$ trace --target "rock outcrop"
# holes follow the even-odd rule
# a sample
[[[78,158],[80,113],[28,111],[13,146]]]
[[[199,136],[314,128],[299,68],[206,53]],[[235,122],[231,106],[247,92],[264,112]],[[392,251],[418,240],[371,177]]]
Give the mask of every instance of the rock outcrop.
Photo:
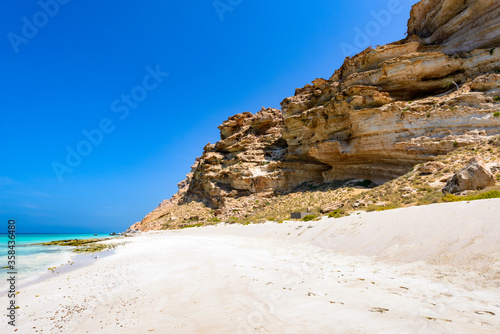
[[[481,49],[494,48],[500,46],[500,2],[497,0],[423,0],[413,6],[408,24],[408,37],[418,39],[421,44],[441,45],[447,53],[467,52],[474,49]]]
[[[282,106],[284,117],[283,138],[287,141],[289,154],[294,155],[299,159],[314,159],[332,167],[323,174],[324,181],[345,178],[363,178],[378,182],[383,182],[403,174],[416,164],[431,160],[433,156],[446,153],[458,146],[472,143],[500,133],[500,119],[492,115],[500,109],[496,96],[500,95],[500,75],[495,73],[481,73],[485,69],[490,72],[500,69],[500,49],[494,52],[476,50],[467,55],[477,59],[469,63],[465,61],[460,65],[466,74],[450,75],[449,68],[457,59],[438,53],[418,52],[368,66],[377,68],[363,72],[353,70],[370,59],[369,52],[382,52],[388,47],[382,47],[347,60],[343,67],[328,81],[321,86],[309,85],[297,91],[295,96],[284,100]],[[458,91],[454,83],[460,86]],[[425,74],[435,77],[430,79]]]
[[[280,110],[264,108],[255,114],[247,112],[231,117],[220,126],[221,141],[207,145],[178,194],[165,206],[198,202],[219,212],[234,204],[233,199],[254,195],[272,196],[278,192],[289,192],[304,182],[325,183],[349,179],[367,179],[377,183],[382,183],[402,175],[418,164],[428,162],[459,147],[484,141],[500,133],[500,3],[495,0],[422,0],[413,7],[408,24],[408,38],[391,44],[369,49],[345,60],[344,64],[328,79],[317,79],[302,88],[296,89],[294,96],[284,99]],[[135,227],[142,230],[168,211],[164,206],[153,212]]]
[[[215,144],[206,146],[192,177],[185,197],[185,201],[197,200],[216,208],[223,206],[227,198],[246,196],[255,193],[282,191],[290,190],[301,183],[309,181],[323,182],[322,175],[329,167],[313,159],[299,159],[288,155],[287,142],[282,138],[283,130],[283,115],[279,109],[263,109],[255,114],[247,112],[233,116],[223,123],[219,128],[221,132],[221,140]]]
[[[444,163],[435,161],[433,161],[420,165],[417,169],[417,171],[422,174],[433,174],[441,170],[447,166]]]
[[[325,181],[341,178],[364,178],[382,182],[400,175],[418,163],[431,160],[433,156],[445,153],[461,145],[473,143],[500,132],[500,119],[492,117],[499,110],[500,74],[500,42],[500,3],[496,1],[423,0],[413,7],[408,25],[408,36],[406,40],[364,51],[351,58],[347,58],[342,66],[329,80],[317,79],[311,84],[296,90],[295,96],[285,99],[282,103],[284,118],[283,138],[287,141],[290,153],[302,159],[314,158],[332,167],[324,175]]]
[[[447,183],[442,192],[451,193],[457,193],[468,190],[474,190],[483,189],[489,186],[493,186],[496,184],[494,176],[483,160],[478,158],[473,158],[464,168],[455,174],[453,176]]]

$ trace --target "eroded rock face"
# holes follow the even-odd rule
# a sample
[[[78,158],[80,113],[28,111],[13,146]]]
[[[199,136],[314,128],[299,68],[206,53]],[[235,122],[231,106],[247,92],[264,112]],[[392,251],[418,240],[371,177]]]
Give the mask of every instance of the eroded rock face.
[[[415,164],[431,160],[433,156],[446,153],[461,145],[469,144],[499,133],[500,119],[493,117],[493,113],[500,111],[498,100],[500,79],[500,49],[494,47],[500,46],[500,1],[424,0],[413,6],[406,40],[364,51],[351,58],[347,58],[342,66],[329,80],[317,79],[312,84],[296,90],[295,96],[285,99],[282,103],[284,118],[283,138],[287,141],[290,153],[302,159],[313,158],[333,167],[323,174],[326,181],[342,178],[366,178],[376,182],[382,182],[400,175],[409,170]]]
[[[496,184],[495,179],[489,168],[488,168],[483,160],[479,158],[473,158],[464,168],[455,174],[453,176],[447,183],[443,190],[446,193],[458,193],[467,190],[476,190],[483,189],[489,186],[493,186]]]
[[[500,119],[492,115],[500,110],[499,95],[500,75],[494,72],[500,71],[500,49],[490,50],[475,50],[466,54],[450,56],[413,42],[401,45],[391,45],[367,50],[345,61],[344,65],[328,80],[296,90],[295,96],[285,99],[282,103],[284,118],[283,138],[287,141],[289,153],[303,159],[315,159],[332,167],[323,174],[324,181],[351,178],[363,178],[378,182],[383,182],[403,174],[416,164],[431,160],[433,156],[446,153],[459,146],[472,143],[500,133]]]
[[[168,202],[156,209],[133,227],[140,230],[157,228],[159,218],[168,216],[170,207],[195,201],[216,209],[214,213],[222,213],[227,208],[237,208],[236,198],[244,196],[272,196],[277,192],[290,190],[302,183],[311,181],[319,183],[350,179],[367,179],[379,183],[395,178],[409,171],[414,165],[432,161],[435,156],[448,153],[458,147],[480,142],[500,133],[500,103],[500,2],[496,0],[422,0],[413,7],[408,25],[408,37],[404,40],[375,48],[369,48],[355,56],[346,58],[344,64],[328,79],[319,78],[302,88],[296,89],[294,96],[285,99],[281,104],[282,110],[264,108],[256,114],[245,112],[231,117],[220,126],[221,141],[207,145],[187,179],[179,184],[180,191]],[[432,173],[435,166],[421,172]],[[189,221],[190,211],[185,214]]]
[[[413,6],[408,24],[408,36],[418,40],[423,44],[428,44],[441,45],[447,53],[467,52],[476,49],[484,49],[498,47],[500,43],[500,4],[499,0],[423,0]]]
[[[490,15],[500,10],[500,3],[496,1],[426,0],[414,5],[409,23],[409,36],[419,36],[421,43],[409,39],[374,49],[370,48],[351,58],[347,58],[342,67],[329,79],[315,79],[312,84],[296,90],[295,95],[282,101],[283,122],[282,137],[287,143],[287,156],[302,162],[319,162],[331,167],[323,172],[323,182],[351,178],[371,179],[376,182],[383,182],[403,174],[416,164],[432,160],[433,156],[446,153],[459,146],[470,144],[500,133],[500,118],[493,117],[494,112],[500,111],[500,102],[494,99],[500,92],[500,49],[492,48],[500,45],[500,29],[495,29],[500,23],[500,16]],[[453,49],[458,44],[460,49]],[[432,46],[422,44],[437,44]]]
[[[263,109],[255,114],[248,112],[242,113],[231,117],[220,126],[221,140],[215,144],[206,146],[192,177],[185,197],[186,201],[194,200],[201,201],[216,208],[223,206],[227,198],[244,196],[256,193],[291,190],[294,186],[307,181],[322,182],[322,175],[329,167],[316,161],[302,161],[288,155],[287,142],[282,138],[283,122],[283,117],[280,110],[269,108]]]

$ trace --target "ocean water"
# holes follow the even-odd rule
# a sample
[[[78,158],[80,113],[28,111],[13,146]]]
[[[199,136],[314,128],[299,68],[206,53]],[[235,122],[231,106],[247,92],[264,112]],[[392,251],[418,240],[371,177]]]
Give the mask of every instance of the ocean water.
[[[15,248],[16,254],[16,277],[18,286],[22,286],[36,281],[46,276],[51,273],[48,268],[69,264],[76,255],[73,251],[74,247],[52,246],[34,245],[40,243],[60,240],[81,239],[103,238],[111,236],[104,234],[96,235],[92,234],[16,234],[16,243]],[[8,234],[0,234],[0,271],[2,279],[6,276],[9,269],[3,267],[7,266],[8,256]],[[1,286],[0,292],[4,291]]]

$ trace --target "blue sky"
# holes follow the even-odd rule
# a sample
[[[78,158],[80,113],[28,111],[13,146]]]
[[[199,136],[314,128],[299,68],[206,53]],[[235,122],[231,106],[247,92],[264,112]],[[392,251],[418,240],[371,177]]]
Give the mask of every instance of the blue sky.
[[[176,184],[181,181],[204,146],[219,139],[218,125],[231,115],[246,111],[257,112],[261,106],[278,108],[281,101],[317,77],[329,78],[342,63],[344,58],[370,45],[381,45],[404,38],[410,9],[416,0],[301,1],[211,0],[188,2],[180,1],[56,0],[26,1],[5,0],[0,3],[0,134],[0,224],[16,218],[19,233],[119,232],[141,219],[159,203],[177,191]]]

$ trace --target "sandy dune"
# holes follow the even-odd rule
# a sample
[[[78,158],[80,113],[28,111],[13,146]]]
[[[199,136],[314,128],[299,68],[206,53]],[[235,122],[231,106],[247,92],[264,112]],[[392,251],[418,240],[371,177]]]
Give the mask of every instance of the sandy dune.
[[[363,213],[349,217],[311,222],[272,223],[244,226],[232,225],[145,234],[131,239],[130,243],[117,249],[114,255],[96,260],[93,264],[30,286],[20,291],[19,333],[307,333],[500,333],[500,199],[466,203],[442,204],[373,213]]]

